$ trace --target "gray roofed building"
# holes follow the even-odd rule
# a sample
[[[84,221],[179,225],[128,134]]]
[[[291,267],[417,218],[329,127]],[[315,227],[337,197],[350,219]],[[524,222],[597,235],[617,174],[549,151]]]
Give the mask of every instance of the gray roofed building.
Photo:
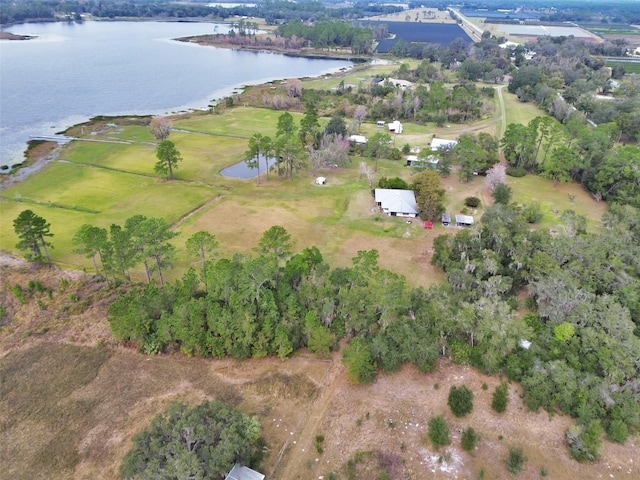
[[[418,209],[413,190],[387,189],[376,188],[375,191],[375,201],[377,205],[381,207],[383,212],[390,216],[413,217],[417,217],[418,213]]]
[[[264,480],[266,476],[248,467],[237,464],[235,464],[231,471],[228,474],[224,480]]]
[[[456,225],[459,226],[470,226],[474,225],[474,220],[473,216],[458,214],[456,214],[455,217]]]

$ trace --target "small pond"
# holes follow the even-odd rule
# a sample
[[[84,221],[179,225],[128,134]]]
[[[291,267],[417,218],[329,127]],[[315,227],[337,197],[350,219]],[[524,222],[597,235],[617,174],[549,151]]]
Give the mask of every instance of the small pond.
[[[259,161],[260,163],[260,168],[250,168],[245,161],[241,161],[235,164],[225,168],[220,171],[220,174],[225,177],[247,179],[255,178],[259,174],[265,174],[265,159],[261,156]],[[269,169],[271,169],[276,163],[276,159],[271,157],[268,161]]]

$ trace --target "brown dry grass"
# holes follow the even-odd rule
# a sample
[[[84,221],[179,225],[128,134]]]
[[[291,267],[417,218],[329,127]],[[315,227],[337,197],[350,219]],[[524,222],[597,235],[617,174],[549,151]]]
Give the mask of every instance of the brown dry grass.
[[[597,478],[638,478],[640,451],[633,438],[624,446],[605,443],[600,462],[580,465],[570,459],[562,437],[571,420],[562,416],[528,412],[521,401],[521,387],[510,384],[510,402],[506,414],[495,414],[490,407],[492,392],[501,380],[483,375],[473,369],[440,361],[434,373],[424,374],[409,365],[394,374],[379,375],[373,386],[350,386],[338,352],[329,360],[316,358],[303,352],[286,361],[271,358],[245,361],[188,358],[179,354],[148,357],[109,343],[104,301],[97,301],[95,307],[66,317],[60,314],[76,304],[69,298],[72,293],[82,298],[107,298],[89,277],[75,273],[3,266],[3,285],[0,300],[8,308],[0,334],[0,434],[3,440],[0,450],[0,479],[115,479],[122,457],[131,446],[130,439],[175,399],[194,404],[206,399],[221,399],[260,419],[268,451],[261,469],[271,479],[315,479],[335,471],[337,478],[348,478],[348,470],[359,479],[377,479],[383,470],[392,478],[476,478],[482,470],[486,478],[510,478],[501,461],[511,446],[522,447],[529,460],[518,478],[537,479],[543,467],[552,479]],[[37,315],[37,298],[31,297],[25,305],[16,304],[9,287],[36,278],[55,291],[44,315]],[[450,386],[466,384],[475,394],[473,413],[461,419],[452,416],[446,404]],[[445,415],[453,443],[437,451],[425,440],[426,424],[432,415]],[[460,450],[460,431],[471,425],[482,437],[478,448],[472,455]],[[322,455],[316,450],[316,435],[324,435]],[[67,278],[70,284],[60,291],[60,278]]]

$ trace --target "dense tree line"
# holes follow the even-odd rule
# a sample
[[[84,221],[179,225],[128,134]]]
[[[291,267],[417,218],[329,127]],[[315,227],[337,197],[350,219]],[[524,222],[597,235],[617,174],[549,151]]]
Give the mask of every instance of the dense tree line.
[[[610,123],[594,127],[575,118],[562,125],[550,117],[537,117],[526,125],[516,124],[509,124],[502,140],[503,151],[507,160],[512,167],[519,167],[531,172],[536,172],[556,182],[565,182],[574,181],[581,182],[596,198],[640,207],[640,148],[636,145],[619,146],[620,131],[616,124]]]
[[[62,16],[79,19],[81,14],[89,14],[95,17],[106,18],[151,18],[170,19],[191,18],[214,19],[226,19],[230,17],[254,17],[265,18],[268,23],[273,25],[292,20],[306,21],[325,18],[359,18],[366,14],[374,14],[391,13],[401,11],[402,7],[379,5],[371,5],[361,2],[349,7],[335,8],[328,8],[322,3],[309,1],[299,2],[276,1],[268,0],[258,3],[254,6],[236,5],[229,7],[210,5],[206,2],[178,3],[165,0],[160,1],[140,0],[124,1],[118,0],[106,1],[92,0],[84,1],[72,0],[61,2],[52,0],[20,1],[0,0],[0,24],[17,23],[32,20],[53,20]]]
[[[313,48],[334,48],[339,47],[350,48],[353,53],[360,54],[364,54],[371,53],[373,36],[372,30],[368,28],[362,28],[353,26],[347,22],[335,21],[316,22],[313,26],[299,21],[284,23],[278,27],[277,33],[287,38],[295,36],[299,38],[304,38]]]
[[[451,309],[452,321],[449,332],[452,355],[490,372],[503,369],[511,378],[522,382],[525,390],[525,401],[530,408],[558,409],[577,418],[585,426],[601,418],[612,439],[622,432],[635,431],[640,425],[640,375],[640,287],[638,255],[640,242],[638,226],[639,211],[631,206],[613,206],[604,218],[606,229],[602,234],[586,234],[575,214],[567,212],[562,234],[556,236],[540,231],[529,231],[523,217],[514,207],[499,205],[488,210],[482,219],[482,226],[475,235],[465,229],[454,237],[438,237],[432,262],[445,270],[449,286],[441,288],[457,306]],[[526,305],[533,310],[523,317],[514,316],[512,295],[524,289],[530,294]],[[530,341],[531,345],[524,349],[522,340]]]
[[[600,420],[612,439],[640,429],[640,274],[640,246],[639,211],[633,207],[613,205],[604,218],[605,230],[602,234],[585,234],[584,220],[569,211],[562,215],[558,234],[530,230],[522,212],[512,205],[497,205],[487,210],[477,230],[462,230],[456,235],[436,238],[433,263],[446,271],[447,283],[427,289],[407,287],[404,278],[379,267],[377,251],[360,251],[348,268],[331,269],[315,246],[294,254],[290,235],[280,226],[266,231],[256,248],[256,255],[205,260],[199,273],[191,269],[179,280],[163,288],[153,282],[144,287],[135,287],[111,304],[109,319],[115,338],[131,342],[148,353],[178,348],[188,355],[242,358],[276,355],[285,358],[303,346],[319,354],[327,354],[343,336],[352,339],[343,356],[351,379],[356,382],[372,381],[378,368],[392,372],[405,362],[415,363],[424,371],[431,370],[441,355],[491,373],[502,371],[525,386],[525,401],[530,408],[558,409],[577,418],[584,427]],[[529,314],[521,315],[516,294],[527,291]]]
[[[561,122],[566,123],[572,118],[577,118],[586,123],[590,122],[596,124],[615,123],[623,139],[628,142],[636,141],[640,130],[640,92],[639,83],[635,76],[624,76],[624,68],[619,66],[613,68],[611,74],[604,66],[604,60],[596,55],[624,54],[625,44],[607,42],[596,47],[570,38],[542,38],[535,44],[528,44],[520,48],[533,50],[537,53],[529,60],[518,61],[518,53],[516,48],[516,64],[520,67],[514,71],[508,87],[510,92],[515,93],[522,102],[536,102],[541,108]],[[596,94],[606,94],[609,98],[598,98]]]

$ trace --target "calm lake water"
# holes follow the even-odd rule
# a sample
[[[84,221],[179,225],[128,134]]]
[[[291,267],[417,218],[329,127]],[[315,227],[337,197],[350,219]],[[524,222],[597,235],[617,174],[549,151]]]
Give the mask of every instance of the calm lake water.
[[[259,159],[259,168],[255,167],[249,167],[245,161],[242,161],[221,170],[220,174],[225,177],[247,179],[256,177],[260,174],[265,174],[265,161],[264,156],[261,155]],[[268,168],[270,169],[276,165],[275,157],[268,160]]]
[[[0,41],[0,164],[7,165],[22,162],[27,140],[35,136],[50,136],[96,115],[159,114],[205,108],[244,85],[256,84],[279,79],[320,75],[353,65],[347,61],[298,58],[264,52],[243,52],[172,41],[176,37],[213,33],[215,24],[207,23],[117,22],[85,22],[81,24],[59,22],[11,26],[5,30],[21,35],[33,35],[39,38],[26,41]],[[228,27],[218,23],[218,32],[225,33]]]

